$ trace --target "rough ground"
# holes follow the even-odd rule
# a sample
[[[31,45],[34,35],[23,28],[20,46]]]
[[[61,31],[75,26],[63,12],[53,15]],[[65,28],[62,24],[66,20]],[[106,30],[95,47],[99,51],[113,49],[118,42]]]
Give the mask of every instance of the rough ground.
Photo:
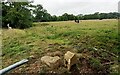
[[[45,72],[52,73],[71,73],[75,74],[76,72],[76,75],[80,73],[108,73],[106,74],[113,73],[117,73],[118,71],[119,64],[118,63],[118,27],[117,22],[119,21],[112,19],[114,20],[83,20],[78,24],[72,21],[58,22],[52,22],[38,23],[34,23],[35,26],[28,29],[21,30],[17,29],[7,30],[8,29],[3,29],[3,35],[2,33],[3,39],[3,47],[2,45],[3,51],[2,57],[3,61],[3,68],[9,66],[9,65],[26,58],[30,59],[28,63],[17,68],[10,72],[11,73],[47,73]],[[70,51],[83,54],[84,59],[80,57],[79,62],[75,67],[75,64],[69,72],[66,68],[67,67],[62,66],[59,68],[54,70],[45,65],[41,63],[40,58],[45,55],[50,55],[54,56],[56,54],[51,54],[55,52],[55,51],[59,51],[63,53],[59,56],[63,59],[63,55],[68,51]]]

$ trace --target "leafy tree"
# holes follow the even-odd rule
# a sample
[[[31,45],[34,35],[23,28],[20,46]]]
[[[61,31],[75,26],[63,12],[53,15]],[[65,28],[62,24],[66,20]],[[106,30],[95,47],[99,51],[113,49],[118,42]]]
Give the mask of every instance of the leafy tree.
[[[66,13],[65,12],[62,16],[63,21],[68,21],[68,14]]]
[[[35,20],[38,22],[40,22],[44,19],[46,18],[44,18],[47,12],[47,10],[43,9],[42,5],[38,4],[33,12],[34,12],[35,16]]]
[[[94,18],[95,19],[99,19],[99,12],[97,12],[93,14]]]
[[[85,19],[83,18],[83,14],[80,14],[76,16],[80,17],[79,18],[79,20]]]
[[[49,13],[45,12],[44,13],[41,21],[44,22],[46,22],[51,21],[51,15]]]
[[[74,20],[74,17],[76,17],[72,14],[68,14],[68,20]]]
[[[58,19],[60,18],[55,15],[53,15],[51,20],[54,21],[60,20]]]
[[[3,2],[2,5],[2,26],[5,27],[6,27],[8,23],[9,23],[12,28],[18,28],[22,29],[27,28],[32,26],[32,16],[30,11],[32,11],[28,8],[32,6],[31,5],[29,2]]]

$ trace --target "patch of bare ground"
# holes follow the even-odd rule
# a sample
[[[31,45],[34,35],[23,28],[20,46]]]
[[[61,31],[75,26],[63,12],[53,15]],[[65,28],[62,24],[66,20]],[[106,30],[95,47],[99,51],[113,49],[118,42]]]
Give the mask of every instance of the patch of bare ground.
[[[111,61],[105,58],[101,58],[100,53],[98,52],[90,52],[89,50],[85,49],[84,48],[81,52],[82,56],[82,58],[79,58],[78,64],[72,66],[69,72],[67,69],[68,68],[63,65],[65,64],[62,64],[59,68],[55,69],[53,69],[49,67],[41,62],[41,57],[45,55],[54,56],[59,56],[63,61],[64,57],[64,54],[68,51],[76,52],[77,53],[72,47],[66,47],[63,45],[61,45],[56,43],[54,44],[49,44],[47,48],[45,49],[44,53],[41,54],[43,55],[37,54],[30,56],[29,61],[28,63],[22,66],[15,69],[8,73],[32,73],[30,74],[38,73],[42,73],[40,74],[44,73],[48,75],[53,73],[58,74],[70,74],[74,75],[87,74],[104,73],[109,74],[109,66],[110,68],[109,64],[113,64],[109,62]],[[97,60],[96,59],[96,58],[100,60],[100,62]]]

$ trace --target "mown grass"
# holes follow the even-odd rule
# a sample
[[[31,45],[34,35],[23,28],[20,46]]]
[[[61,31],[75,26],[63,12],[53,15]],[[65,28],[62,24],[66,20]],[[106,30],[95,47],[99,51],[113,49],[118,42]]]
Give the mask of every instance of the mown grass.
[[[91,53],[91,54],[95,52],[94,49],[93,49],[94,47],[100,50],[95,53],[99,53],[98,57],[104,58],[108,58],[110,60],[115,62],[114,64],[115,66],[118,65],[116,57],[109,57],[108,53],[107,53],[100,51],[102,49],[103,49],[115,54],[116,56],[118,53],[118,21],[116,20],[83,20],[78,24],[73,21],[69,21],[57,22],[34,23],[35,26],[28,29],[23,30],[15,29],[10,30],[4,29],[3,30],[3,42],[2,47],[3,55],[2,53],[3,64],[3,68],[13,63],[22,59],[27,58],[32,55],[42,56],[49,49],[49,45],[52,44],[54,45],[54,46],[49,50],[54,51],[57,49],[63,51],[68,51],[57,48],[55,48],[56,45],[53,44],[58,44],[61,46],[63,46],[72,50],[76,49],[76,52],[80,53],[86,49],[87,49],[87,51]],[[93,57],[91,61],[90,59],[91,65],[92,65],[96,67],[100,66],[101,59],[94,57],[94,55],[91,57]],[[116,69],[111,69],[111,72],[116,72],[116,70],[114,70],[119,68],[114,68]]]

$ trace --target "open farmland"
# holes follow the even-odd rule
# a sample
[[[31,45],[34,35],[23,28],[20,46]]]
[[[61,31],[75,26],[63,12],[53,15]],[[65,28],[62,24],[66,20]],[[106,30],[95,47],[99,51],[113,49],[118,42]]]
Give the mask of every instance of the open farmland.
[[[82,53],[80,54],[86,55],[91,58],[78,59],[80,60],[79,64],[77,65],[78,69],[79,70],[74,72],[85,73],[117,73],[118,71],[118,24],[118,20],[112,19],[108,20],[81,20],[80,23],[75,23],[74,21],[70,21],[50,22],[46,22],[34,23],[35,26],[27,29],[22,30],[18,29],[13,29],[7,30],[9,29],[3,29],[2,32],[2,40],[3,38],[2,45],[2,50],[3,68],[15,63],[17,61],[19,61],[25,58],[28,58],[29,60],[30,61],[26,64],[22,66],[11,71],[13,73],[17,72],[18,73],[38,73],[49,72],[53,71],[58,73],[59,72],[65,72],[63,73],[69,72],[65,69],[67,68],[62,67],[57,70],[53,70],[49,69],[50,68],[46,66],[41,64],[40,59],[40,58],[48,53],[51,53],[55,51],[61,51],[63,54],[69,51],[77,53]],[[31,56],[34,58],[29,58]],[[63,57],[62,55],[61,59]]]

